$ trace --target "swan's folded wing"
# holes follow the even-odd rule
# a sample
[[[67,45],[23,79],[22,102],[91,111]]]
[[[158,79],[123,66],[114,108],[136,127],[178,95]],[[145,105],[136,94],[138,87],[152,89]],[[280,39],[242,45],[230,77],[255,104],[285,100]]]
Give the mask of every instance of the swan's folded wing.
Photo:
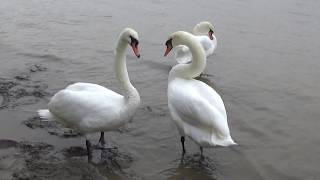
[[[213,88],[209,86],[205,83],[201,81],[197,80],[193,80],[194,87],[197,89],[197,92],[202,92],[198,94],[198,95],[207,100],[211,105],[216,107],[219,111],[227,117],[227,115],[224,103],[221,97]]]
[[[223,136],[229,136],[229,129],[226,115],[220,111],[217,107],[211,104],[208,100],[203,98],[197,90],[192,88],[189,86],[184,87],[181,83],[179,88],[171,88],[168,90],[169,102],[170,106],[174,108],[175,111],[182,121],[192,126],[197,127],[204,129],[212,129],[220,135]]]
[[[124,102],[122,96],[116,93],[114,94],[85,91],[62,90],[57,93],[51,100],[49,103],[49,110],[55,114],[59,118],[69,121],[68,123],[77,124],[79,120],[83,119],[89,116],[94,118],[98,120],[107,117],[111,119],[117,119],[120,113],[121,108]]]

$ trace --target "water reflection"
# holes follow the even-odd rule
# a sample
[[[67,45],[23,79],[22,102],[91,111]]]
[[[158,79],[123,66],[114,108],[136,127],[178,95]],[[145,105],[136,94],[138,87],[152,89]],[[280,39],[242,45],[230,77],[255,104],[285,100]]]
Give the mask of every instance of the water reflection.
[[[169,180],[182,180],[180,179],[187,180],[195,179],[208,180],[213,180],[217,179],[220,173],[218,170],[217,166],[219,165],[215,164],[214,160],[209,157],[205,156],[202,159],[199,153],[195,154],[185,155],[180,158],[175,160],[171,163],[173,167],[162,172],[167,178]]]

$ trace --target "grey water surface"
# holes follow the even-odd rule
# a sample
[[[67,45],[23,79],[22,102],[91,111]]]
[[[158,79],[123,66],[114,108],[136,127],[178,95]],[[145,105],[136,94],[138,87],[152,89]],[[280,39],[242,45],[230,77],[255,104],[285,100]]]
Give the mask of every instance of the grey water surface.
[[[320,155],[320,80],[320,40],[320,1],[314,0],[261,0],[257,1],[243,0],[212,0],[203,1],[181,0],[170,1],[158,0],[125,1],[97,0],[1,0],[0,12],[0,179],[188,179],[319,179]],[[199,161],[199,148],[188,138],[186,142],[187,153],[182,160],[179,135],[169,116],[166,93],[168,72],[175,63],[172,57],[164,58],[165,42],[169,34],[178,30],[191,30],[194,25],[203,20],[209,20],[216,26],[215,33],[218,39],[218,47],[214,56],[209,57],[205,72],[216,90],[220,93],[225,103],[232,136],[239,145],[238,147],[204,149],[205,160]],[[36,110],[44,108],[54,93],[72,83],[81,81],[101,84],[120,93],[121,91],[114,74],[113,63],[113,50],[117,36],[122,29],[129,26],[139,31],[142,59],[135,58],[130,49],[128,53],[127,64],[131,80],[140,93],[142,104],[132,122],[115,132],[106,133],[106,138],[112,148],[105,150],[95,149],[93,163],[87,163],[84,139],[69,131],[46,123],[42,124],[36,116]],[[98,143],[98,133],[90,137],[93,143]]]

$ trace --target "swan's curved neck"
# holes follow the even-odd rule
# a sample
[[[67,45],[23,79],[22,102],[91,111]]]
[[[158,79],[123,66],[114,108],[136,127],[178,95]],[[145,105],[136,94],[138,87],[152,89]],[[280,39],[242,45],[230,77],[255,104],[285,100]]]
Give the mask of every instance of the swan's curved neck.
[[[118,42],[118,43],[115,50],[115,68],[116,76],[120,83],[123,89],[125,94],[124,93],[125,98],[129,99],[132,98],[139,98],[139,95],[137,91],[131,83],[128,74],[126,64],[126,52],[128,45],[129,44],[120,39]]]
[[[200,75],[203,71],[206,65],[206,58],[205,53],[201,45],[193,36],[189,35],[184,35],[181,40],[181,44],[188,46],[192,55],[192,60],[191,64],[179,64],[173,67],[169,75],[169,79],[176,77],[191,79],[196,77]]]

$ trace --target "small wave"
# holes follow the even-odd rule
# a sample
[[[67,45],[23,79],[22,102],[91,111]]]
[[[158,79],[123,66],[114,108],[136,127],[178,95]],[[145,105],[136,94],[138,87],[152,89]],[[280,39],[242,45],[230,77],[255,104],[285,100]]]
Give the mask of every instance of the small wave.
[[[63,61],[63,58],[52,54],[43,54],[27,53],[18,53],[18,55],[26,56],[29,57],[41,59],[45,59],[55,61]]]

